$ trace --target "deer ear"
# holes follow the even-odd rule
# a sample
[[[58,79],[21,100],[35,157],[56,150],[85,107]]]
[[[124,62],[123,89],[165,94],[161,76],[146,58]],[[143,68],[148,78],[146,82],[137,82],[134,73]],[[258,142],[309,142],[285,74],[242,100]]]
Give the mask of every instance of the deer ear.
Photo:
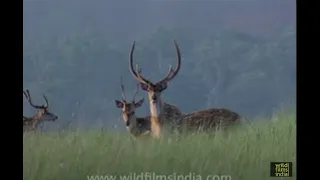
[[[123,103],[121,101],[115,100],[116,107],[119,108],[123,108]]]
[[[163,82],[159,84],[158,83],[157,90],[157,91],[161,91],[160,92],[166,89],[167,89],[168,85],[167,86],[167,82]]]
[[[144,84],[145,83],[140,83],[141,89],[145,91],[148,91],[148,85]]]
[[[143,104],[144,100],[145,99],[142,99],[138,101],[139,102],[134,103],[135,107],[137,108],[141,106]]]

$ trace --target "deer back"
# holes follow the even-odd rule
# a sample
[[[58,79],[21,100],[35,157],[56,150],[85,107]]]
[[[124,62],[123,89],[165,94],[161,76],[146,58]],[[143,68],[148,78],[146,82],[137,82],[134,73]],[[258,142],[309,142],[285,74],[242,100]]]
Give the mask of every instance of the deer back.
[[[195,112],[183,115],[182,120],[186,125],[189,129],[196,129],[207,130],[215,128],[220,127],[224,128],[237,122],[240,120],[240,115],[227,109],[221,108],[211,108],[213,109],[209,109]]]

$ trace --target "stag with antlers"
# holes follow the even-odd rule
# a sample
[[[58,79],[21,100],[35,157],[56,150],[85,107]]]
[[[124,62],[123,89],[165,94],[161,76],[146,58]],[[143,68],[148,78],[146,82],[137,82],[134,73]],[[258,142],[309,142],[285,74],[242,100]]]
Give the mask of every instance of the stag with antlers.
[[[35,115],[31,117],[27,117],[23,116],[23,127],[24,131],[32,131],[36,130],[37,126],[43,121],[54,121],[58,119],[58,116],[54,115],[53,113],[49,112],[49,105],[47,97],[44,94],[43,97],[45,101],[45,105],[34,105],[31,98],[29,90],[25,90],[27,91],[23,91],[23,93],[25,97],[28,101],[30,105],[34,108],[38,110],[38,111]]]
[[[160,81],[153,83],[145,78],[141,74],[141,70],[137,64],[136,70],[134,69],[133,60],[133,54],[135,46],[135,41],[133,42],[130,54],[129,62],[129,66],[132,73],[135,78],[140,83],[141,89],[147,92],[149,100],[151,117],[151,125],[152,135],[158,138],[161,134],[163,125],[171,124],[172,130],[177,129],[175,130],[180,130],[182,112],[175,106],[167,103],[163,101],[161,97],[161,93],[168,87],[168,82],[172,80],[178,73],[180,69],[181,63],[181,57],[179,47],[174,39],[174,44],[176,49],[177,55],[177,60],[178,64],[175,70],[170,66],[167,76]]]
[[[136,103],[135,98],[139,91],[139,85],[137,85],[137,90],[135,93],[131,102],[127,102],[126,99],[124,87],[122,81],[122,76],[121,78],[121,88],[122,96],[121,101],[117,100],[115,100],[116,107],[121,109],[124,122],[127,129],[130,133],[136,137],[143,135],[149,134],[150,130],[151,132],[150,125],[150,116],[144,117],[136,117],[135,114],[136,108],[140,108],[144,101],[143,97],[140,101],[139,99]]]

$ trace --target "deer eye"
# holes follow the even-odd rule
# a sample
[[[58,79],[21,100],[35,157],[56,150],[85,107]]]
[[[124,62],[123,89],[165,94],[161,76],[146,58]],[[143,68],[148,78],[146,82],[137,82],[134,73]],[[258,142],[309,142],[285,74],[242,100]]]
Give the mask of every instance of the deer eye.
[[[148,92],[149,90],[149,89],[148,85],[144,84],[145,83],[140,83],[140,85],[141,89]]]

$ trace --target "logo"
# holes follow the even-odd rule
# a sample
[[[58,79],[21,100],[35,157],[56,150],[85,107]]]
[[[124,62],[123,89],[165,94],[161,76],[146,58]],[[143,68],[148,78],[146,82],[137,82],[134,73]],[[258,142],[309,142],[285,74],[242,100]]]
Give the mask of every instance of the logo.
[[[270,165],[270,176],[273,177],[292,177],[292,162],[271,162]]]

